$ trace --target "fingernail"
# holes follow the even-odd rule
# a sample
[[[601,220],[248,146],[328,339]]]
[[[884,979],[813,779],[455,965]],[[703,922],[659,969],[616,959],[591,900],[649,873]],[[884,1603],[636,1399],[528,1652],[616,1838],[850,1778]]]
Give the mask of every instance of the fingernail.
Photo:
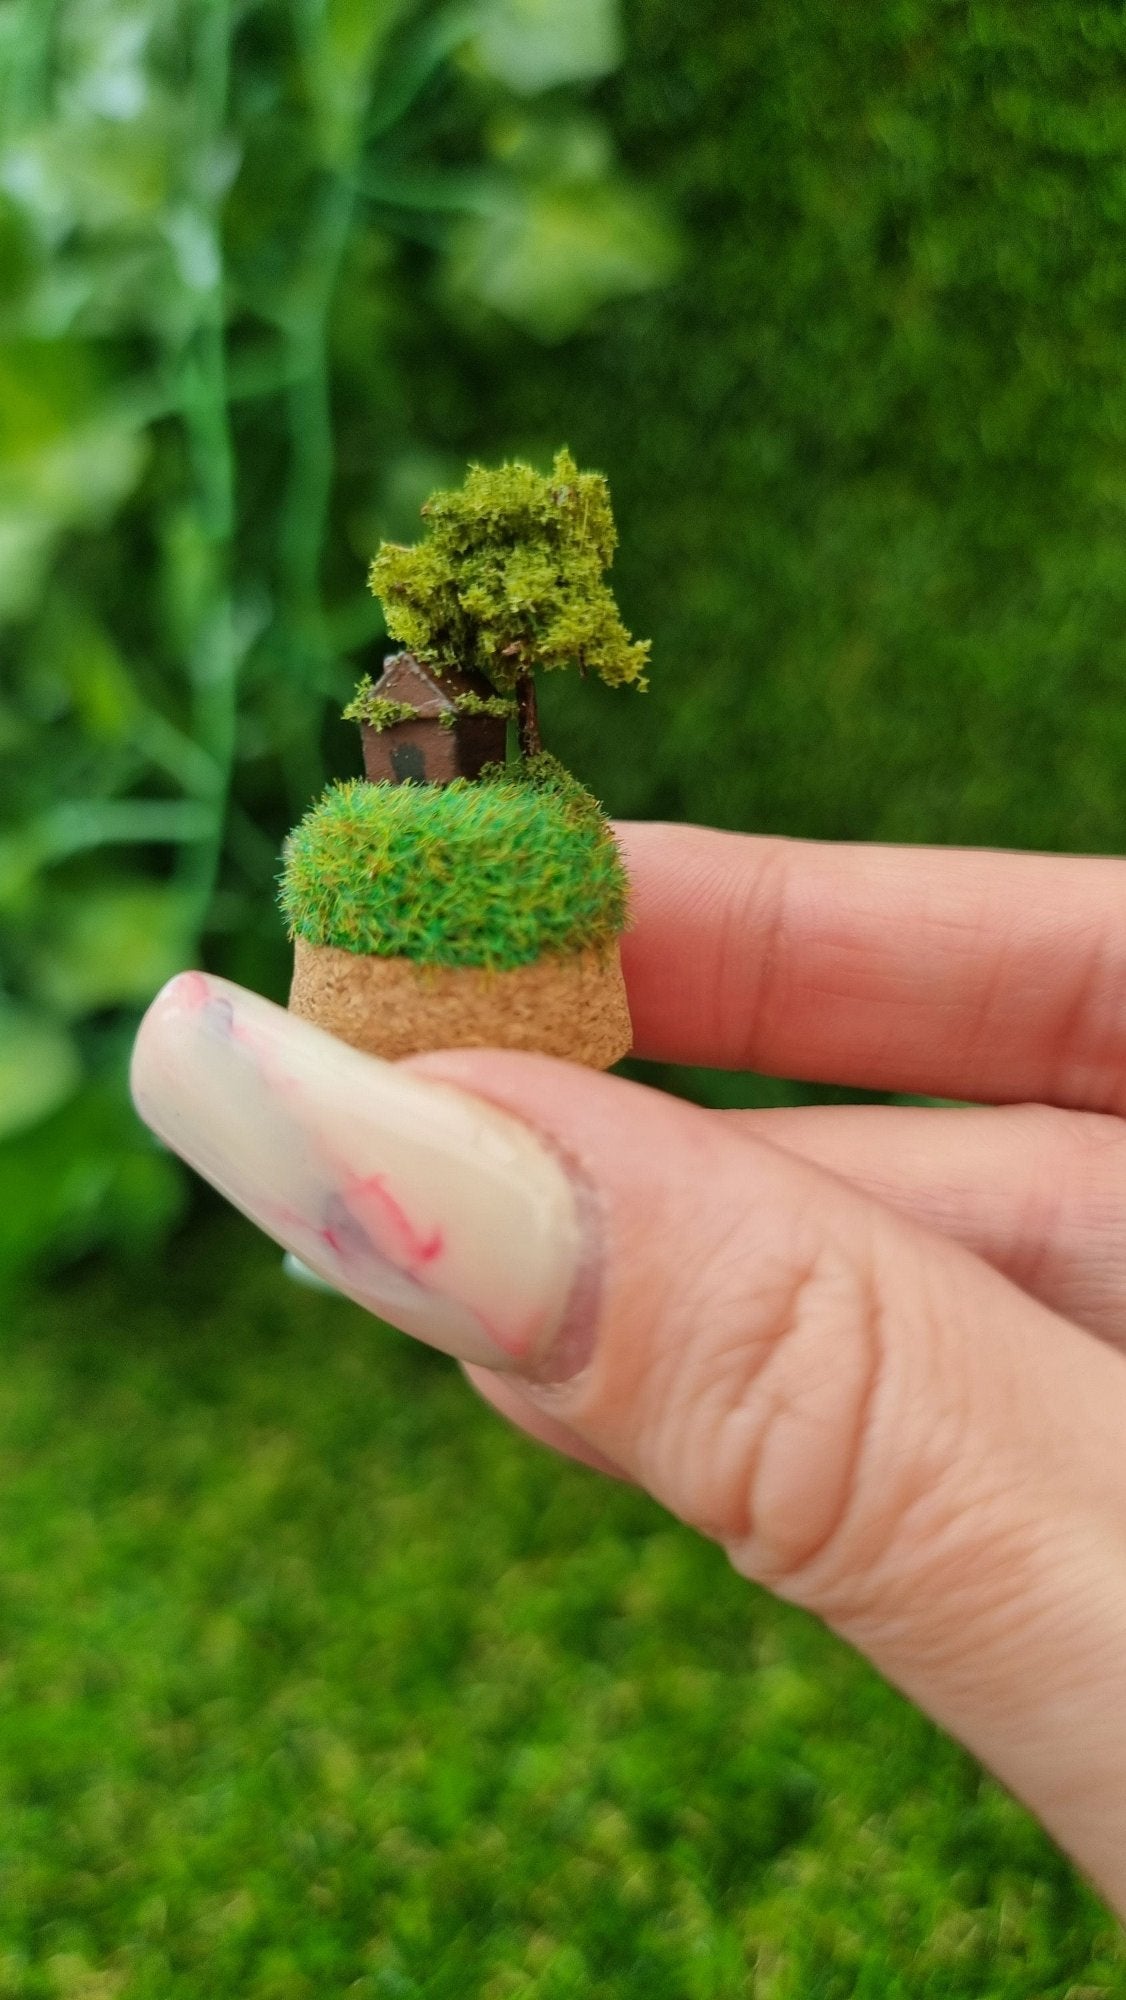
[[[590,1201],[543,1141],[517,1120],[455,1088],[360,1053],[258,996],[211,976],[189,972],[172,981],[151,1005],[138,1034],[131,1071],[134,1100],[141,1117],[166,1143],[305,1266],[340,1291],[404,1331],[458,1358],[549,1380],[575,1372],[591,1334],[597,1261]]]

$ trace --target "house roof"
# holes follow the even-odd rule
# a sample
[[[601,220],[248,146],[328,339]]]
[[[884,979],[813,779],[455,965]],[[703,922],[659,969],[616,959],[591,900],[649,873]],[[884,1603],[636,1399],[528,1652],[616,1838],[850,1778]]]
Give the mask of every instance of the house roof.
[[[440,671],[405,650],[385,661],[383,672],[372,689],[372,695],[380,699],[411,704],[421,718],[430,718],[457,711],[457,696],[472,693],[492,694],[493,690],[477,676],[471,677],[452,669]]]

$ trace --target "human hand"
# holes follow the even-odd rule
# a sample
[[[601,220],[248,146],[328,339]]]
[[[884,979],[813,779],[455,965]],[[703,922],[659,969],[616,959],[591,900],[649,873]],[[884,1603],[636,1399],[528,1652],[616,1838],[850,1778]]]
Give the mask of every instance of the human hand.
[[[1126,960],[1119,913],[1126,877],[1121,861],[801,844],[655,826],[620,828],[634,889],[635,926],[623,949],[639,1054],[1010,1108],[817,1107],[749,1113],[710,1113],[639,1086],[531,1056],[472,1050],[383,1065],[225,982],[187,973],[158,996],[139,1034],[133,1082],[141,1116],[242,1209],[349,1297],[465,1361],[486,1398],[535,1437],[639,1484],[726,1550],[737,1568],[822,1618],[982,1758],[1037,1813],[1119,1910],[1126,1912]]]

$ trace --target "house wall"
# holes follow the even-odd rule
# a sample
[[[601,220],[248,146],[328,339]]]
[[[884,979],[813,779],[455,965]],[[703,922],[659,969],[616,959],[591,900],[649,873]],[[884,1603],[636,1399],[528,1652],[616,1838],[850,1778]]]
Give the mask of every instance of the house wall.
[[[365,772],[370,782],[409,782],[448,783],[457,777],[476,778],[487,763],[505,761],[506,725],[501,719],[487,716],[469,716],[447,728],[438,719],[422,718],[379,731],[366,724],[362,726]]]

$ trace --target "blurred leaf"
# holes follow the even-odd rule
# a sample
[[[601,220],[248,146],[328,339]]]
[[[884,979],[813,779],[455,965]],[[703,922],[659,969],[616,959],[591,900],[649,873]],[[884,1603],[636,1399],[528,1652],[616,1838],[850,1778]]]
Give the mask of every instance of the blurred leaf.
[[[87,890],[56,890],[45,903],[41,919],[47,942],[32,948],[30,977],[33,990],[61,1014],[73,1017],[115,1006],[146,1003],[168,978],[191,962],[193,940],[190,902],[171,887],[159,884],[124,883]]]
[[[0,502],[0,622],[21,619],[34,608],[41,595],[55,539],[55,526],[53,522],[29,516],[23,508],[15,505],[6,507]]]
[[[185,1177],[175,1161],[145,1131],[129,1103],[125,1057],[115,1061],[105,1077],[87,1086],[52,1116],[0,1144],[0,1274],[44,1256],[77,1255],[100,1243],[110,1242],[121,1252],[142,1257],[169,1229],[183,1209],[186,1197]]]
[[[73,1094],[81,1078],[81,1063],[70,1033],[54,1019],[0,1000],[0,1139],[4,1139],[45,1119]]]
[[[142,120],[126,123],[106,118],[71,118],[46,126],[11,145],[0,161],[2,183],[49,240],[59,238],[73,229],[133,231],[149,226],[157,218],[176,185],[176,140],[182,140],[183,111],[169,98]]]
[[[612,179],[615,164],[612,139],[605,122],[597,118],[573,112],[563,115],[513,108],[493,116],[485,134],[491,155],[525,182],[566,186],[587,185]]]
[[[594,185],[514,189],[509,202],[492,215],[471,217],[457,227],[451,239],[446,277],[453,296],[482,303],[547,342],[561,341],[582,326],[596,309],[614,299],[642,292],[667,279],[677,256],[675,240],[663,218],[644,197],[624,187]]]
[[[144,443],[138,427],[105,400],[100,372],[75,342],[10,341],[0,348],[0,609],[17,616],[35,601],[44,564],[55,538],[68,526],[101,523],[135,483],[143,463]]]
[[[77,522],[97,522],[129,491],[139,474],[144,448],[136,432],[109,412],[42,442],[38,450],[27,450],[7,468],[13,487],[19,479],[24,504],[62,526]]]
[[[67,112],[94,114],[120,124],[135,120],[150,98],[153,80],[148,60],[160,16],[166,9],[155,0],[112,0],[75,0],[60,10],[56,29],[59,51],[65,67],[64,105]]]
[[[486,0],[478,34],[471,46],[471,57],[487,74],[520,93],[532,95],[563,84],[589,82],[612,72],[622,60],[623,45],[617,0]]]
[[[0,312],[8,312],[23,300],[32,283],[37,264],[33,235],[26,218],[19,207],[11,198],[0,192]]]
[[[135,726],[140,697],[113,634],[82,604],[60,588],[55,590],[46,604],[29,649],[29,667],[41,687],[50,682],[58,691],[58,706],[69,709],[78,728],[92,742],[120,741]]]

